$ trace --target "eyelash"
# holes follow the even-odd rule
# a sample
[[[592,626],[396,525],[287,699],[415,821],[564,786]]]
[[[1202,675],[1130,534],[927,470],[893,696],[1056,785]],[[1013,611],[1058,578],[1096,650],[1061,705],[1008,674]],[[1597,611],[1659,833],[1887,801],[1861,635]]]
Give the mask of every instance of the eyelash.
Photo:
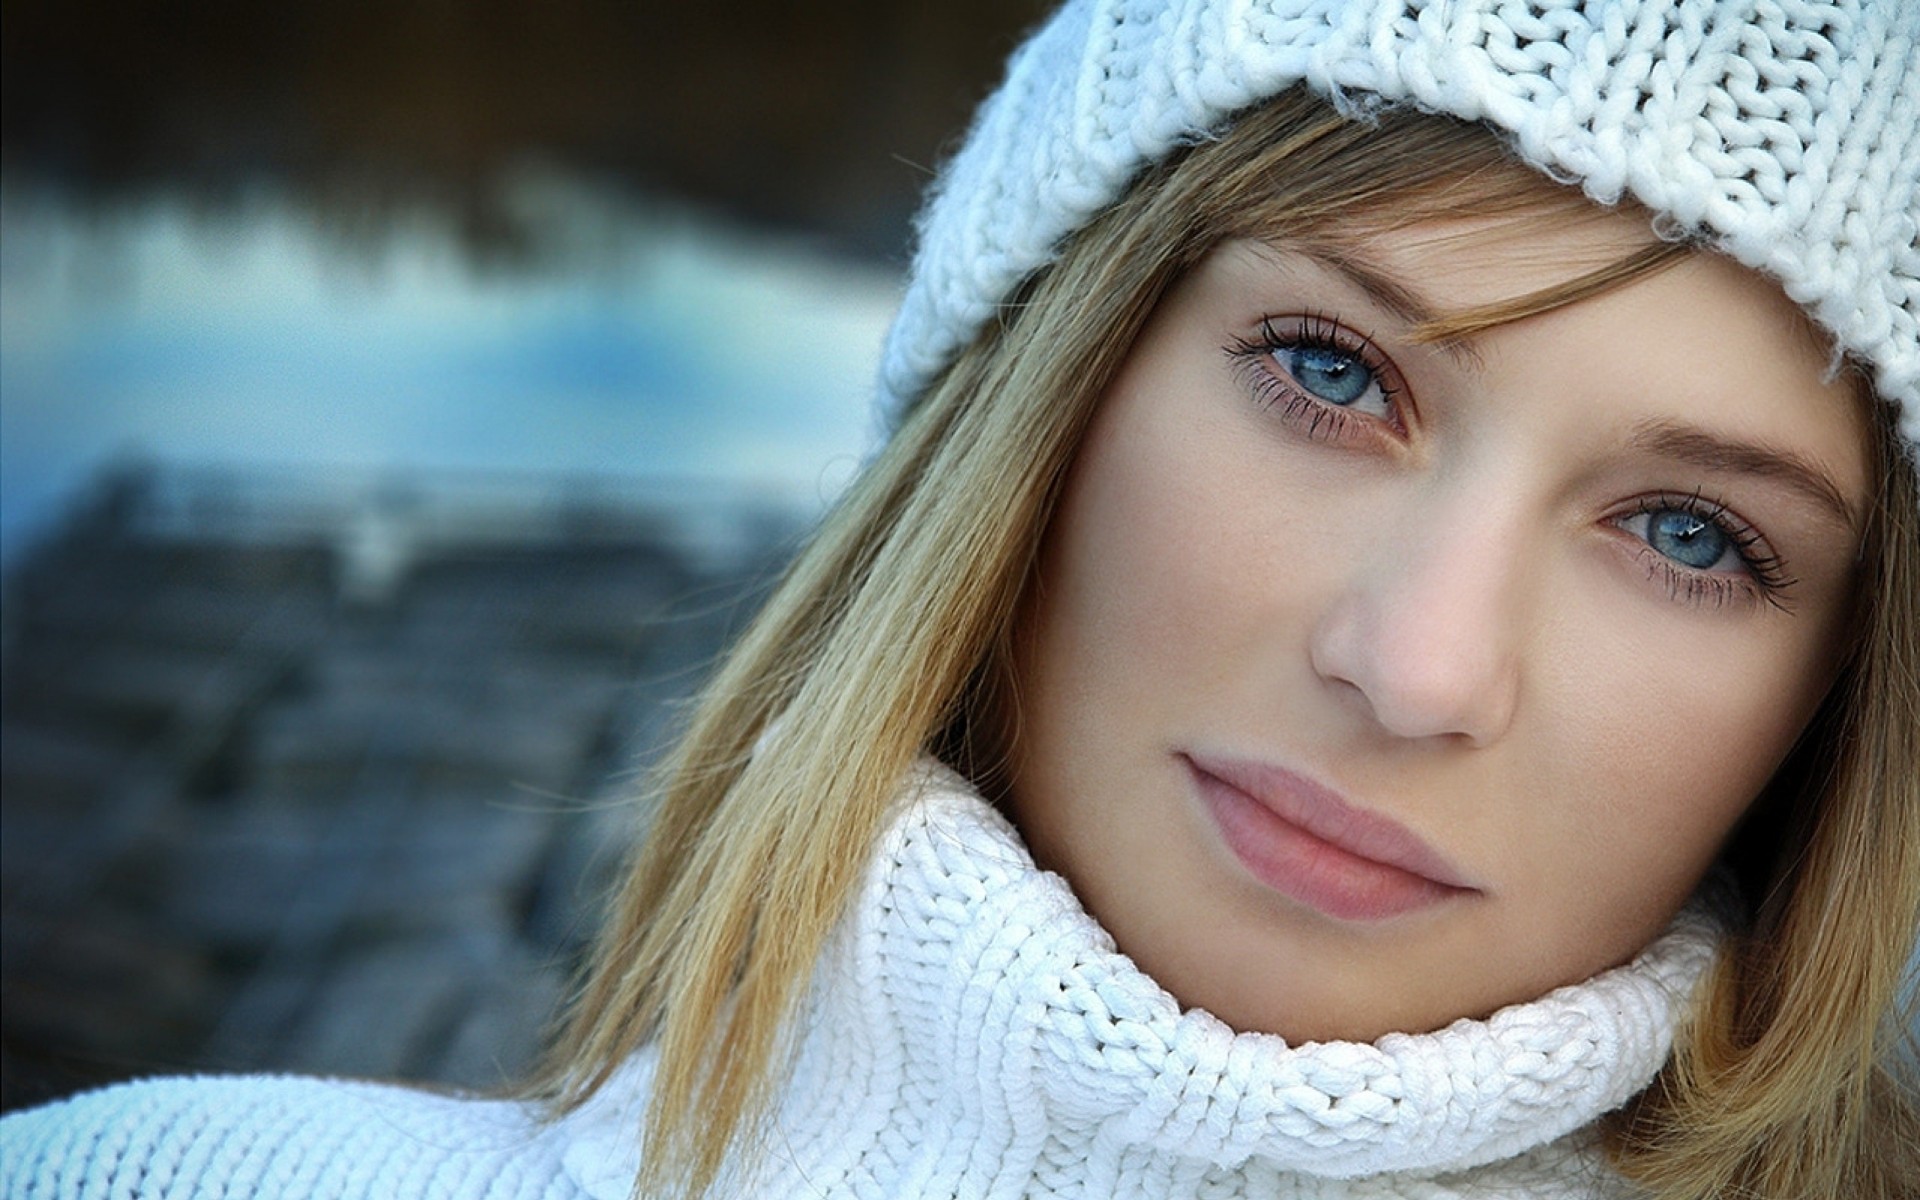
[[[1670,511],[1682,512],[1714,526],[1726,537],[1747,570],[1745,576],[1689,568],[1660,553],[1650,544],[1642,543],[1639,552],[1651,576],[1664,582],[1671,598],[1696,606],[1724,607],[1731,602],[1765,602],[1782,611],[1788,611],[1785,594],[1797,581],[1786,572],[1786,564],[1771,548],[1762,534],[1721,502],[1696,491],[1689,493],[1665,492],[1639,497],[1628,511],[1611,519],[1616,526],[1634,517]]]
[[[1309,311],[1294,318],[1263,317],[1256,337],[1236,337],[1225,349],[1228,356],[1253,376],[1247,381],[1260,407],[1277,409],[1283,419],[1310,440],[1342,441],[1365,435],[1384,423],[1397,434],[1405,434],[1400,387],[1394,380],[1391,365],[1372,343],[1323,312]],[[1276,364],[1273,356],[1283,350],[1324,350],[1354,359],[1367,369],[1396,418],[1390,421],[1366,417],[1311,395]]]

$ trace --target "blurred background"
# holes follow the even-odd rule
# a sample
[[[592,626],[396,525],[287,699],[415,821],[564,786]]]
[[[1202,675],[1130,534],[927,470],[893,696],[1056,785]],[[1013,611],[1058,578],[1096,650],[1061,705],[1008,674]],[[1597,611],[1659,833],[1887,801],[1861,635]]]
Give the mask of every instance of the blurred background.
[[[0,1106],[15,1107],[114,1079],[171,1070],[293,1070],[495,1086],[524,1068],[567,975],[612,862],[634,834],[633,781],[729,631],[877,440],[872,380],[919,194],[1041,2],[672,5],[661,0],[292,0],[282,3],[10,0],[0,12],[0,1071]]]

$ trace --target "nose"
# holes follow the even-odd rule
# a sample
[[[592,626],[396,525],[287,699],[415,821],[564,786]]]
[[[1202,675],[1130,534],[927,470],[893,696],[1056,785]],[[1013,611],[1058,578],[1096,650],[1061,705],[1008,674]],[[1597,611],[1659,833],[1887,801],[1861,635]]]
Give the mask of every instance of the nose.
[[[1312,631],[1312,665],[1321,678],[1350,695],[1385,732],[1406,739],[1453,738],[1480,747],[1496,742],[1511,727],[1520,697],[1523,591],[1528,577],[1524,515],[1501,516],[1494,506],[1465,500],[1428,506],[1352,561],[1348,574]]]

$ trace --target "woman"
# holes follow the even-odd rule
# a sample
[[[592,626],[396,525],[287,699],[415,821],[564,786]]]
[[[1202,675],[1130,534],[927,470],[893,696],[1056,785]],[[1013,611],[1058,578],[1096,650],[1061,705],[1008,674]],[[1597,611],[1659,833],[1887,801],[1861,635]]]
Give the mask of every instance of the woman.
[[[109,1175],[102,1153],[47,1151],[137,1127],[142,1152],[111,1156],[122,1177],[162,1161],[212,1195],[214,1146],[311,1164],[303,1191],[376,1195],[404,1163],[411,1195],[1003,1196],[1908,1195],[1913,1099],[1894,1078],[1899,978],[1920,922],[1916,486],[1915,14],[1896,5],[1775,5],[1227,4],[1070,4],[1022,50],[937,190],[885,370],[899,428],[732,653],[661,776],[659,809],[541,1082],[548,1112],[312,1081],[147,1086],[38,1116],[30,1176]],[[364,1165],[338,1169],[317,1146],[351,1144]]]

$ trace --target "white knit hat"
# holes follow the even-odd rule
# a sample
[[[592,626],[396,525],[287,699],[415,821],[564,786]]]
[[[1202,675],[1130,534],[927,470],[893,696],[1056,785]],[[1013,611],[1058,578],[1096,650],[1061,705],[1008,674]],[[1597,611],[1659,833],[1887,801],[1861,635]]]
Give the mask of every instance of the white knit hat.
[[[1013,56],[1005,82],[982,108],[965,144],[944,170],[922,215],[910,284],[884,352],[882,399],[896,412],[917,397],[1029,275],[1052,260],[1065,238],[1117,199],[1142,168],[1297,82],[1352,110],[1384,99],[1499,127],[1526,161],[1606,205],[1628,195],[1740,262],[1771,275],[1844,349],[1870,365],[1880,394],[1898,405],[1910,452],[1920,445],[1920,0],[1071,0]]]

